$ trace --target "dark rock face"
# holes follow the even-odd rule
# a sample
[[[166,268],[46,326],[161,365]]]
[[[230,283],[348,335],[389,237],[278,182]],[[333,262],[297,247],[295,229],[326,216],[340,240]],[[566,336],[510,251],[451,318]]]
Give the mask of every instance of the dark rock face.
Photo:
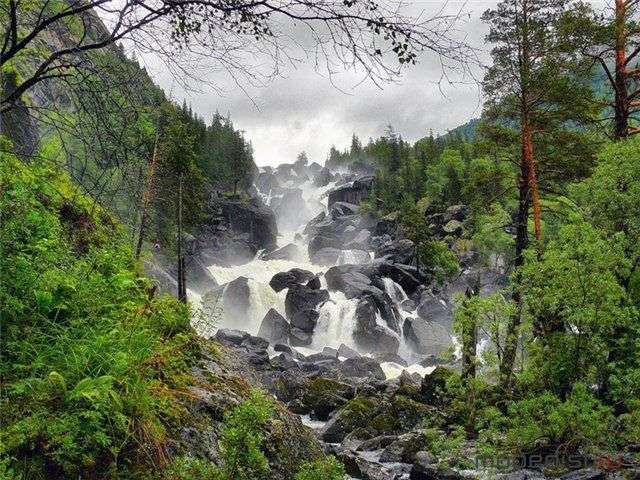
[[[227,318],[232,318],[243,319],[248,317],[248,310],[250,306],[250,289],[247,277],[239,277],[229,283],[215,288],[206,293],[202,298],[204,308],[214,311],[221,308]]]
[[[374,176],[366,176],[356,180],[350,185],[346,185],[335,189],[329,194],[328,203],[329,209],[335,202],[345,202],[357,205],[369,197],[375,178]]]
[[[277,246],[277,233],[276,218],[273,211],[255,201],[251,202],[246,202],[239,200],[222,200],[219,205],[222,215],[231,229],[235,234],[246,235],[249,243],[260,249],[274,250]]]
[[[291,325],[307,333],[312,333],[316,326],[317,322],[319,318],[319,314],[317,311],[310,309],[305,309],[299,311],[295,313],[291,320]]]
[[[342,253],[342,251],[336,248],[329,247],[323,248],[310,255],[310,259],[312,263],[317,265],[326,266],[335,265],[338,261]]]
[[[321,235],[317,235],[311,239],[308,245],[308,252],[310,257],[313,257],[315,253],[321,250],[326,248],[330,248],[339,249],[342,244],[341,240],[337,237],[333,236]]]
[[[351,378],[371,378],[381,380],[385,380],[385,375],[377,361],[368,357],[358,356],[360,357],[349,358],[340,364],[339,371],[345,376]]]
[[[304,331],[295,327],[292,327],[290,333],[290,344],[293,346],[307,346],[311,344],[312,340],[312,334]]]
[[[357,358],[361,356],[358,352],[351,348],[343,344],[341,344],[338,349],[338,355],[339,357],[350,358]]]
[[[268,253],[261,257],[264,260],[280,260],[301,261],[304,257],[302,250],[296,244],[290,243],[278,249]]]
[[[321,282],[319,276],[314,276],[312,279],[307,282],[306,286],[311,289],[315,290],[319,290],[321,287]]]
[[[427,452],[419,452],[416,455],[416,459],[413,465],[409,476],[410,480],[463,480],[462,475],[455,471],[449,468],[438,467],[433,464],[435,460],[431,454]]]
[[[399,338],[393,331],[378,324],[377,317],[377,307],[372,297],[367,297],[359,301],[356,310],[356,327],[353,334],[356,345],[364,351],[371,352],[384,352],[397,353],[399,346]]]
[[[261,325],[258,332],[258,336],[267,340],[272,344],[285,344],[288,342],[290,330],[290,326],[284,317],[278,313],[275,309],[271,308],[267,313],[262,321]]]
[[[375,258],[384,258],[394,263],[409,265],[414,261],[414,244],[411,240],[405,239],[400,239],[398,240],[393,240],[385,243],[378,248],[375,253]]]
[[[336,202],[331,205],[330,210],[330,214],[333,219],[338,219],[342,218],[346,216],[355,215],[358,209],[358,206],[350,203],[344,202]]]
[[[273,276],[269,284],[274,291],[279,292],[284,289],[292,287],[292,286],[306,283],[310,281],[315,277],[313,273],[303,269],[295,268],[285,272],[281,272]]]
[[[300,312],[309,311],[314,311],[320,305],[330,299],[328,290],[314,290],[302,285],[293,285],[288,291],[285,300],[285,306],[286,316],[291,322]]]
[[[416,454],[425,446],[424,435],[418,432],[411,432],[395,438],[389,445],[385,447],[380,457],[380,462],[394,462],[413,463],[416,459]]]

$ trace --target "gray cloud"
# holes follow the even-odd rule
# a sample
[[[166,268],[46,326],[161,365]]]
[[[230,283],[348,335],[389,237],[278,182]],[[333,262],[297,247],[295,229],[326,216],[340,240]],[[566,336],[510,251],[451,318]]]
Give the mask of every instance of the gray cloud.
[[[300,151],[305,150],[313,161],[323,162],[331,145],[343,148],[349,146],[351,135],[355,132],[364,140],[381,135],[389,123],[407,139],[414,141],[430,131],[442,133],[480,114],[480,97],[478,85],[473,84],[459,85],[437,84],[442,74],[437,58],[424,55],[416,66],[406,71],[397,82],[386,85],[381,89],[369,82],[359,85],[361,78],[358,72],[348,71],[330,78],[314,69],[312,62],[301,63],[285,72],[285,76],[274,80],[263,88],[249,87],[244,91],[231,80],[212,68],[210,79],[225,92],[186,92],[153,57],[142,58],[153,78],[180,103],[184,98],[200,116],[209,119],[216,110],[224,114],[229,113],[237,128],[244,130],[254,146],[256,162],[260,165],[271,165],[293,161]],[[470,17],[458,27],[472,45],[483,49],[484,28],[479,19],[483,10],[496,3],[495,0],[475,0],[465,4]],[[435,11],[443,5],[440,1],[414,1],[410,7],[417,10]],[[459,9],[462,2],[449,2],[448,8]]]

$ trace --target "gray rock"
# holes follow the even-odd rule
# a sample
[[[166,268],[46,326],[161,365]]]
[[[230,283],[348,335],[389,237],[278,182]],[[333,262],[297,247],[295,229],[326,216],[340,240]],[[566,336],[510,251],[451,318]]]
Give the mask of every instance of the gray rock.
[[[312,334],[303,331],[297,328],[292,327],[290,331],[290,344],[293,346],[302,346],[304,347],[310,345],[312,341]]]
[[[344,202],[336,202],[330,205],[330,214],[333,219],[338,219],[346,216],[355,215],[358,210],[358,206],[350,203]]]
[[[323,303],[329,300],[329,292],[323,289],[315,290],[303,285],[292,285],[288,291],[285,300],[285,306],[286,316],[291,322],[299,311],[314,310]]]
[[[353,337],[358,348],[366,352],[384,352],[397,353],[400,341],[398,335],[390,329],[378,324],[377,316],[378,312],[375,301],[369,296],[360,300],[356,309],[356,326],[353,332]]]
[[[313,273],[303,269],[295,268],[285,272],[280,272],[273,276],[269,284],[274,291],[279,292],[285,288],[289,288],[295,285],[307,283],[308,282],[315,277]]]
[[[339,364],[339,370],[341,374],[348,378],[366,378],[368,377],[380,380],[384,380],[386,377],[378,362],[372,358],[359,356],[359,357],[349,358]]]
[[[358,352],[344,344],[341,344],[338,349],[338,355],[339,357],[348,358],[357,358],[361,356]]]
[[[375,180],[375,176],[368,176],[355,180],[352,184],[339,187],[329,193],[328,203],[329,209],[335,202],[345,202],[358,205],[369,196]]]
[[[240,234],[247,234],[249,237],[249,242],[258,249],[266,249],[270,250],[276,248],[277,244],[277,233],[276,218],[274,212],[270,209],[256,202],[247,202],[242,200],[232,199],[228,199],[222,200],[218,199],[217,207],[221,209],[222,215],[233,232]]]
[[[424,445],[424,434],[417,432],[411,432],[395,438],[389,445],[385,446],[380,458],[380,462],[392,462],[415,463],[417,454]],[[433,463],[433,456],[430,458],[425,457],[430,453],[421,451],[422,462]]]
[[[469,211],[469,207],[465,205],[453,205],[447,208],[446,215],[450,218],[461,222],[464,221],[467,216]]]
[[[319,290],[321,287],[321,282],[319,276],[314,276],[312,279],[307,282],[306,286],[311,289],[315,290]]]
[[[304,257],[302,250],[296,244],[290,243],[281,248],[267,254],[262,257],[263,260],[280,260],[301,261]]]
[[[317,311],[309,309],[304,309],[296,312],[291,319],[291,325],[305,332],[310,333],[314,331],[316,325],[319,318],[319,314]]]
[[[273,344],[285,344],[288,342],[290,330],[290,325],[283,316],[278,313],[275,309],[271,308],[267,313],[262,321],[258,332],[258,336],[267,340]]]
[[[250,336],[248,333],[240,330],[230,329],[219,329],[216,333],[214,337],[215,339],[224,344],[240,346],[244,340]]]
[[[312,263],[317,265],[328,266],[335,265],[338,261],[341,255],[341,250],[334,248],[323,248],[309,256]]]

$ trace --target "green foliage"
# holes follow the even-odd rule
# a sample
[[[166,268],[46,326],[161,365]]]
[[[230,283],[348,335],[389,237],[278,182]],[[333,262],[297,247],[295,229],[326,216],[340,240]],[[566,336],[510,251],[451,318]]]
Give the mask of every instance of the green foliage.
[[[3,349],[0,371],[3,380],[2,427],[0,431],[1,454],[14,459],[8,462],[9,468],[31,478],[57,478],[125,471],[131,459],[142,454],[153,461],[161,450],[168,429],[182,412],[172,392],[180,388],[197,350],[189,328],[189,308],[173,299],[149,297],[149,283],[135,272],[126,236],[109,215],[80,194],[64,174],[44,166],[23,164],[5,152],[0,161],[0,208],[4,214],[0,227],[0,273],[13,281],[0,284]]]
[[[311,462],[305,462],[301,467],[295,477],[295,480],[343,480],[346,474],[344,467],[336,458],[331,456]]]
[[[491,424],[487,431],[482,432],[481,438],[500,438],[499,445],[512,453],[533,452],[550,447],[558,449],[559,453],[591,452],[609,448],[613,437],[613,416],[610,409],[600,403],[584,384],[576,383],[565,401],[548,392],[509,404],[506,415],[501,417],[494,409],[488,412]]]
[[[627,314],[621,304],[625,292],[616,279],[617,274],[624,275],[629,266],[618,244],[607,240],[591,225],[584,223],[568,224],[560,230],[558,238],[550,242],[542,260],[529,258],[521,273],[520,289],[527,312],[532,316],[535,332],[542,338],[532,346],[530,368],[535,371],[535,376],[546,387],[560,393],[576,380],[596,382],[603,376],[608,356],[607,339],[619,323],[624,322]]]
[[[261,449],[265,437],[263,430],[273,411],[273,403],[265,393],[256,390],[252,392],[251,397],[230,411],[225,417],[225,426],[222,432],[220,441],[221,451],[224,461],[219,478],[223,480],[258,480],[262,478],[268,478],[269,466],[267,459]]]

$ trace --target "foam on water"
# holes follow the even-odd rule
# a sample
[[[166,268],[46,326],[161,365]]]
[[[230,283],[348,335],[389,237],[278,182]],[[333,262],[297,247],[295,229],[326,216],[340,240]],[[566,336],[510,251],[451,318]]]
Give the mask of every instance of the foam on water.
[[[356,315],[357,299],[347,299],[343,293],[339,292],[330,292],[330,300],[321,306],[319,312],[320,315],[314,333],[312,341],[312,347],[316,349],[321,350],[325,345],[337,349],[342,343],[355,349],[353,334],[356,324]]]

